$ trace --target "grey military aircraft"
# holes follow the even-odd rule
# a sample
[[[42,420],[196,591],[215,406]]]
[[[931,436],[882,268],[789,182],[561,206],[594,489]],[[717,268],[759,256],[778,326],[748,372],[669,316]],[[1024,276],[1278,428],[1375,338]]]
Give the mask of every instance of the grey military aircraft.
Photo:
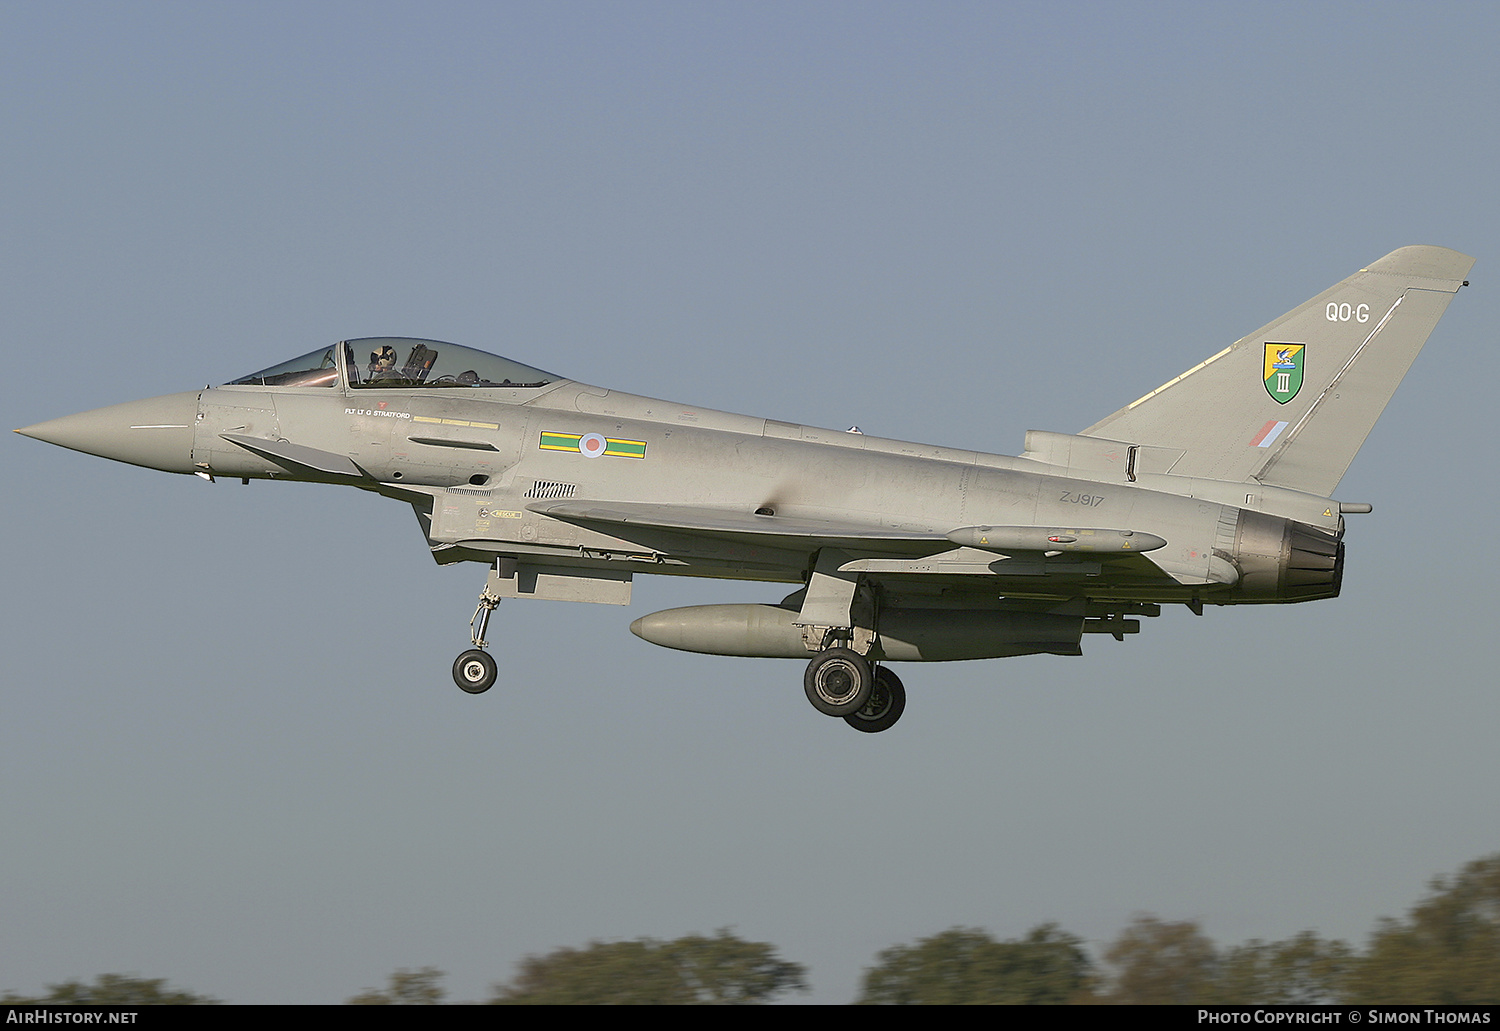
[[[484,693],[498,677],[484,638],[499,600],[523,598],[627,604],[637,572],[797,584],[780,603],[692,606],[643,615],[630,626],[637,636],[665,647],[723,655],[808,659],[803,688],[813,707],[867,733],[886,730],[905,710],[905,688],[885,663],[1080,653],[1083,634],[1132,635],[1162,607],[1305,602],[1339,595],[1344,561],[1344,515],[1372,508],[1331,497],[1352,459],[1471,267],[1473,258],[1435,246],[1402,247],[1078,434],[1029,430],[1019,458],[897,441],[697,408],[589,385],[453,343],[403,338],[349,339],[215,387],[116,405],[29,426],[16,432],[103,458],[204,478],[283,479],[350,485],[411,504],[437,562],[480,561],[490,569],[453,677],[466,693]]]

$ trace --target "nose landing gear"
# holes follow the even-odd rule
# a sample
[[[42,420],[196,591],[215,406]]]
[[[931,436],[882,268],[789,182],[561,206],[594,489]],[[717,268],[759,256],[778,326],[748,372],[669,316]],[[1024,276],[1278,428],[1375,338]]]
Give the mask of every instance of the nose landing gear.
[[[485,637],[490,617],[501,599],[490,591],[488,583],[481,594],[475,613],[471,620],[471,640],[474,647],[460,654],[454,663],[452,671],[454,680],[458,687],[468,694],[480,694],[490,689],[498,679],[497,661],[483,649],[487,646]]]

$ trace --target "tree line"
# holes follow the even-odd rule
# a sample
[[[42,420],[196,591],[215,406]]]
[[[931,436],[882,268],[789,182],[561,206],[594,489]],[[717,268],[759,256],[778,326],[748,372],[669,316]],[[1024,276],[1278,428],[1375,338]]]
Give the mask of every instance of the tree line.
[[[1039,926],[1020,939],[998,940],[982,929],[957,927],[881,951],[864,974],[856,1004],[1241,1004],[1493,1004],[1500,1001],[1500,853],[1470,863],[1451,878],[1437,878],[1403,919],[1380,919],[1363,951],[1307,931],[1285,940],[1219,947],[1192,921],[1171,922],[1140,914],[1094,959],[1083,940],[1050,923]],[[771,943],[745,941],[724,928],[711,936],[590,943],[523,959],[511,979],[493,986],[490,1004],[754,1004],[781,1000],[808,990],[805,966],[782,959]],[[66,1005],[214,1004],[219,1000],[168,986],[165,981],[107,973],[88,983],[73,981],[48,986],[47,994],[29,998],[9,991],[0,1003]],[[363,1005],[435,1005],[446,1000],[442,971],[429,967],[392,972],[384,988],[368,988],[346,1001]]]

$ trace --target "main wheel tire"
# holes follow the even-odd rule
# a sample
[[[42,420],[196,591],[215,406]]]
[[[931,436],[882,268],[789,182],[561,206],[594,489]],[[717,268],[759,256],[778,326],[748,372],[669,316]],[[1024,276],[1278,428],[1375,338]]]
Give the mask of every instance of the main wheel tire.
[[[845,648],[832,648],[820,652],[810,661],[804,676],[805,692],[812,705],[827,716],[845,717],[861,709],[868,701],[873,685],[873,674],[867,661],[853,650]]]
[[[490,654],[477,648],[462,652],[453,665],[453,677],[457,685],[466,693],[477,694],[485,692],[496,682],[498,671],[496,662]]]
[[[903,713],[906,702],[906,693],[900,678],[886,667],[880,666],[874,669],[874,683],[868,702],[856,712],[844,717],[846,723],[857,730],[867,733],[877,733],[888,729],[898,721]]]

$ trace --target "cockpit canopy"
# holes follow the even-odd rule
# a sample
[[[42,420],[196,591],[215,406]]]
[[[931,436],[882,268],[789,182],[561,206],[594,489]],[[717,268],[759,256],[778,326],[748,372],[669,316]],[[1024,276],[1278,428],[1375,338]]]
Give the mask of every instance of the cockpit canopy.
[[[560,377],[486,352],[441,341],[388,337],[352,339],[302,356],[232,381],[229,385],[332,387],[338,385],[341,377],[353,389],[462,388],[537,388],[557,381]]]
[[[323,348],[291,360],[232,381],[227,385],[288,386],[312,387],[337,385],[339,375],[334,356],[334,348]]]

